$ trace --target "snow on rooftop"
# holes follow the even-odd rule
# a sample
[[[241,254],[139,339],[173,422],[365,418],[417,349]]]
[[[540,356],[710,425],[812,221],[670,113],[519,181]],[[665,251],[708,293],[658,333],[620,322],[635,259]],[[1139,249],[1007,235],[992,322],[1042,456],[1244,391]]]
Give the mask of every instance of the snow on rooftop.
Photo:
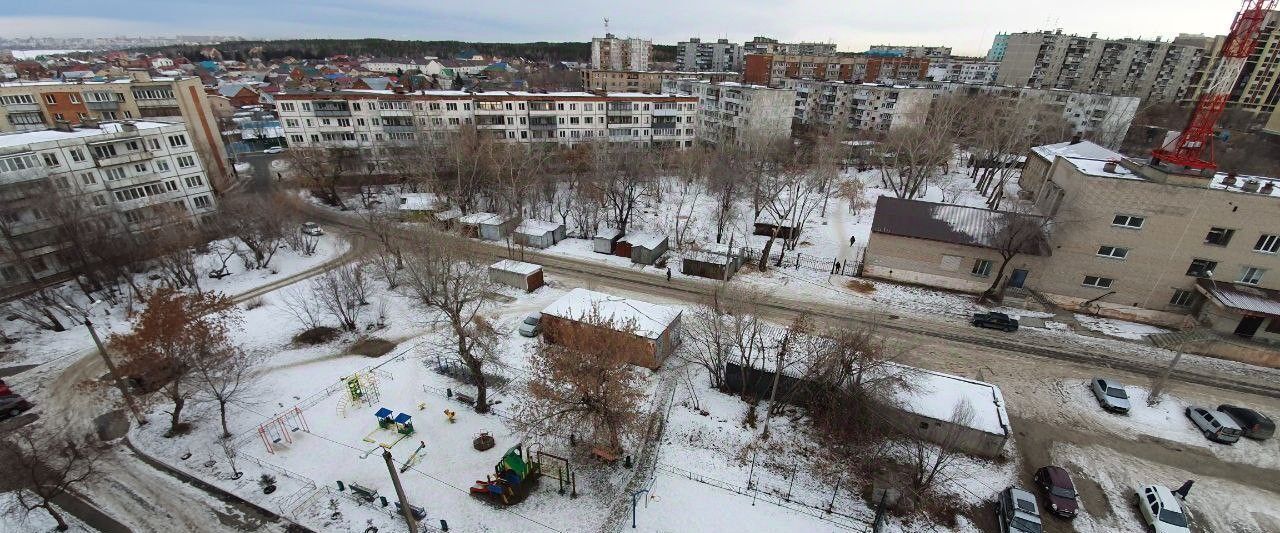
[[[490,268],[525,275],[529,275],[540,271],[542,267],[536,264],[507,259],[503,259],[493,264]]]
[[[622,233],[618,229],[614,228],[601,228],[594,236],[594,238],[601,239],[608,239],[610,240],[621,237]]]
[[[69,132],[52,129],[6,134],[0,135],[0,148],[8,148],[38,143],[59,141],[120,133],[124,132],[123,123],[111,122],[102,124],[97,128],[90,128],[76,127],[73,131]],[[144,121],[134,121],[133,125],[137,127],[139,131],[165,127],[175,124],[171,123]]]
[[[509,218],[495,213],[487,212],[481,212],[479,213],[474,213],[460,217],[458,220],[460,223],[472,225],[487,224],[501,224]]]
[[[1070,158],[1080,158],[1107,161],[1116,161],[1123,159],[1123,155],[1087,140],[1083,140],[1074,144],[1070,141],[1033,147],[1034,152],[1051,162],[1058,156]]]
[[[398,209],[402,210],[411,211],[435,210],[441,207],[442,202],[436,194],[432,193],[401,193]]]
[[[1274,197],[1280,197],[1280,178],[1271,178],[1267,177],[1234,175],[1234,181],[1228,186],[1228,173],[1217,173],[1209,184],[1209,188],[1251,194],[1264,194]],[[1268,185],[1272,186],[1270,190],[1264,192],[1264,188]],[[1246,186],[1251,187],[1253,191],[1246,190]],[[1256,182],[1251,185],[1250,181]]]
[[[682,314],[679,310],[643,301],[615,296],[582,288],[575,288],[541,311],[544,314],[575,321],[580,321],[593,315],[616,326],[633,325],[635,334],[650,339],[657,339]]]
[[[896,392],[896,396],[903,409],[919,415],[941,421],[950,421],[956,405],[967,399],[973,409],[973,419],[968,425],[972,428],[996,435],[1008,435],[1010,424],[1006,410],[1006,403],[998,386],[992,384],[943,373],[915,368],[905,368],[911,372],[910,379],[914,390]]]
[[[563,226],[563,224],[554,222],[531,219],[523,219],[514,232],[522,234],[539,235],[555,231]]]
[[[667,240],[667,236],[659,234],[643,233],[629,233],[621,239],[635,247],[639,247],[651,250],[655,249],[660,246],[663,242]]]
[[[461,211],[457,208],[450,208],[450,209],[436,213],[433,215],[437,220],[444,221],[460,218],[462,215]]]

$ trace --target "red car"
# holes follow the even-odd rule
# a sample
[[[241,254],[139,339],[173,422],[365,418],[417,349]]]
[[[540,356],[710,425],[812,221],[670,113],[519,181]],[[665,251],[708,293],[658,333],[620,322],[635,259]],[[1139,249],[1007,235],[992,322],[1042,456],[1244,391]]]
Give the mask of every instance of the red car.
[[[1051,513],[1060,517],[1070,519],[1076,516],[1078,509],[1077,495],[1068,472],[1063,468],[1055,466],[1045,466],[1036,471],[1034,477],[1035,484],[1042,492],[1048,505],[1046,506]]]

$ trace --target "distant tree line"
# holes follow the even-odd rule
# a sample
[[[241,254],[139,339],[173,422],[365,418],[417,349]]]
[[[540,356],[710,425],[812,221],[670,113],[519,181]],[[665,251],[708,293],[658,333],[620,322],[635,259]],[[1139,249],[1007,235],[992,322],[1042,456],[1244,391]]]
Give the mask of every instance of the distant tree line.
[[[419,57],[423,56],[452,57],[463,51],[472,51],[488,56],[511,58],[517,57],[540,61],[590,61],[590,42],[484,43],[480,42],[370,39],[301,39],[240,41],[221,43],[215,46],[225,58],[243,61],[251,57],[251,51],[260,48],[257,57],[268,60],[290,57],[301,59],[320,59],[340,54],[357,55]],[[139,48],[135,50],[150,53],[162,52],[171,57],[182,56],[194,61],[206,59],[199,53],[204,46],[164,46]],[[654,45],[652,61],[674,61],[675,45]]]

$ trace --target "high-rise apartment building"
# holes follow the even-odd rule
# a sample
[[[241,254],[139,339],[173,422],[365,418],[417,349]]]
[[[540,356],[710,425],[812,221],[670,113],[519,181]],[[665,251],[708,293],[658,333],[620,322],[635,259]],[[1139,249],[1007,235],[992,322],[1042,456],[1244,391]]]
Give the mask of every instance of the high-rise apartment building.
[[[1276,134],[1280,134],[1280,60],[1280,11],[1271,10],[1267,13],[1260,31],[1255,49],[1249,57],[1228,98],[1228,108],[1241,110],[1255,114],[1264,125],[1264,130]],[[1219,36],[1208,40],[1208,56],[1204,62],[1194,90],[1187,92],[1187,100],[1197,99],[1209,81],[1209,74],[1215,71],[1221,61],[1220,52],[1226,36]],[[1196,36],[1184,36],[1179,39],[1190,39]]]
[[[691,40],[677,43],[675,62],[677,71],[734,71],[741,70],[742,47],[725,39],[720,39],[715,42],[703,42],[698,38],[689,38]]]
[[[1107,93],[1137,97],[1154,102],[1176,102],[1185,96],[1204,51],[1199,47],[1160,40],[1104,39],[1063,34],[1059,32],[1011,33],[1001,65],[996,84]]]
[[[225,147],[212,108],[199,77],[172,78],[151,78],[145,71],[138,71],[130,78],[100,82],[31,81],[0,83],[0,132],[13,132],[41,130],[53,127],[62,121],[75,125],[87,121],[107,121],[141,119],[161,119],[183,122],[217,189],[222,189],[231,171],[228,165]]]
[[[999,33],[994,36],[992,45],[986,55],[986,61],[1000,62],[1004,57],[1008,42],[1008,34],[1004,33]]]
[[[677,79],[664,82],[664,92],[692,95],[697,101],[697,139],[706,143],[724,145],[748,146],[758,142],[767,142],[790,137],[794,104],[796,94],[794,90],[728,82],[716,83],[693,79]]]
[[[932,81],[974,84],[990,84],[994,83],[999,71],[1000,62],[973,59],[950,58],[931,61],[927,72],[927,78]]]
[[[782,80],[782,86],[796,92],[793,119],[796,124],[827,130],[886,132],[904,127],[924,125],[932,100],[940,91],[936,88],[931,88],[791,79]]]
[[[883,55],[900,57],[927,58],[936,60],[950,58],[953,48],[944,46],[907,46],[885,45],[874,45],[869,48],[867,55]]]
[[[652,41],[638,38],[619,38],[610,33],[602,38],[592,38],[591,63],[593,69],[620,70],[649,70],[650,66],[652,50]]]
[[[796,55],[835,55],[837,46],[833,43],[804,42],[796,43],[781,43],[777,40],[762,36],[758,36],[742,45],[742,54],[773,54]]]
[[[0,225],[4,229],[0,245],[0,291],[9,291],[62,275],[88,260],[72,248],[68,231],[98,235],[150,231],[166,224],[199,221],[216,209],[216,200],[190,132],[186,124],[154,121],[129,121],[98,124],[86,118],[78,128],[62,121],[53,129],[0,134]]]
[[[456,91],[349,90],[337,91],[285,93],[276,95],[277,107],[290,147],[350,148],[364,152],[360,155],[375,166],[387,150],[399,146],[422,146],[442,142],[462,128],[473,128],[482,136],[511,143],[538,143],[568,146],[588,142],[629,143],[636,146],[683,148],[693,145],[697,99],[687,96],[629,93],[487,91],[480,94]]]
[[[858,55],[848,56],[760,55],[749,55],[744,57],[743,82],[764,85],[775,85],[788,78],[799,78],[823,81],[876,82],[889,81],[913,81],[926,79],[930,60],[926,58]]]

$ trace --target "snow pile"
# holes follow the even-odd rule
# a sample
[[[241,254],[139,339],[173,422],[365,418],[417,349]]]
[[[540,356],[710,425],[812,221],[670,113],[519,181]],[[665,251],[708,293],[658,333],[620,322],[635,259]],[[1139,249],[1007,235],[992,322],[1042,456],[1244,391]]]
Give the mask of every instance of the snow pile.
[[[1142,324],[1107,318],[1091,316],[1078,313],[1074,315],[1076,320],[1087,329],[1115,337],[1133,340],[1143,340],[1147,335],[1170,332],[1168,329]]]

